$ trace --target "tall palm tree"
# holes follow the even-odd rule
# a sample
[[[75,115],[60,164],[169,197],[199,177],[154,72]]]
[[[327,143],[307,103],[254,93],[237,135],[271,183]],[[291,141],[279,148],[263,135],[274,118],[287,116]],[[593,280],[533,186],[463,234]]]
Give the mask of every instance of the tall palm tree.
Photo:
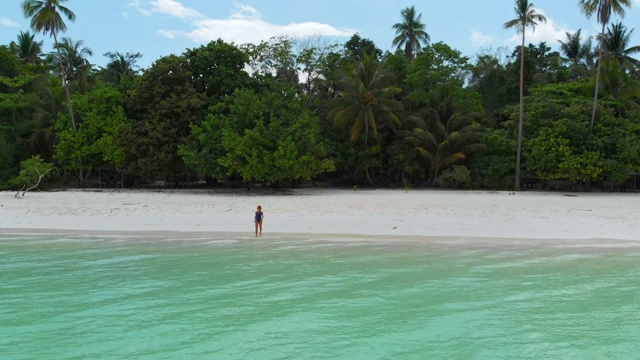
[[[75,89],[87,89],[86,82],[92,67],[88,57],[93,55],[92,49],[85,46],[83,40],[74,41],[68,37],[64,37],[60,43],[55,45],[57,51],[53,52],[49,55],[49,61],[55,66],[66,71],[63,77],[66,84],[75,86]]]
[[[560,51],[571,65],[570,66],[572,70],[578,72],[581,76],[591,62],[592,55],[592,42],[590,37],[583,42],[580,28],[575,33],[565,32],[566,41],[558,40],[560,43]]]
[[[24,64],[38,64],[42,62],[42,49],[43,41],[35,41],[35,34],[31,34],[29,31],[25,32],[20,31],[16,42],[11,42],[10,47],[11,51],[15,53],[19,60]]]
[[[527,0],[516,0],[516,5],[514,9],[517,17],[503,24],[505,29],[516,28],[519,34],[522,34],[521,52],[520,61],[521,59],[520,74],[520,110],[517,147],[517,157],[515,181],[514,190],[520,190],[520,175],[522,144],[523,127],[524,119],[524,70],[525,48],[525,31],[527,27],[531,27],[534,31],[539,22],[546,22],[546,18],[535,10],[534,5]]]
[[[353,74],[344,76],[339,83],[342,89],[331,103],[332,109],[329,113],[328,117],[333,120],[336,125],[343,128],[350,127],[350,140],[355,141],[364,133],[364,140],[367,145],[370,135],[374,138],[378,138],[378,128],[387,125],[395,125],[400,126],[400,120],[397,114],[402,110],[402,104],[392,97],[401,91],[397,87],[389,85],[391,78],[384,71],[380,62],[376,61],[373,55],[369,55],[364,52],[362,56],[362,60],[356,67]],[[365,169],[367,180],[373,183],[368,173],[368,169]]]
[[[400,49],[404,46],[405,57],[410,61],[414,60],[415,55],[422,47],[422,43],[426,44],[430,41],[430,37],[425,30],[425,24],[421,22],[422,13],[416,16],[416,12],[414,6],[405,8],[401,12],[402,22],[394,24],[392,27],[396,30],[396,36],[393,40],[392,45]]]
[[[590,128],[593,132],[597,108],[601,72],[603,57],[605,33],[605,26],[609,23],[612,13],[614,12],[623,18],[625,14],[625,7],[631,7],[631,0],[579,0],[578,4],[584,14],[589,18],[595,13],[597,16],[597,20],[602,26],[600,37],[599,54],[597,67],[596,82],[594,98]]]
[[[34,31],[53,36],[56,49],[59,52],[57,33],[66,31],[67,27],[63,19],[63,15],[70,21],[75,21],[76,16],[71,10],[60,4],[68,0],[23,0],[22,4],[22,8],[24,16],[31,19],[31,27]],[[63,62],[60,62],[61,72],[69,114],[74,130],[77,131],[77,127],[74,116],[69,87],[64,78],[65,71]],[[62,57],[59,53],[58,58]]]

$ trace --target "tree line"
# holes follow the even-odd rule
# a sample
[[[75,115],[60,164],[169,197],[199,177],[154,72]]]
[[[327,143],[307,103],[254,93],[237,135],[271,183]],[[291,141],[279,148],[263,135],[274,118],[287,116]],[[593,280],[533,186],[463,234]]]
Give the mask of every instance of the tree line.
[[[395,51],[381,51],[375,43],[356,34],[344,43],[332,43],[322,38],[297,41],[280,36],[258,44],[232,44],[219,40],[155,60],[147,69],[138,68],[139,53],[108,52],[106,67],[95,67],[87,60],[94,52],[80,40],[59,36],[76,17],[63,0],[24,0],[21,6],[35,33],[21,31],[12,43],[0,46],[0,188],[23,188],[34,176],[39,182],[46,171],[50,180],[71,185],[92,186],[97,169],[107,167],[124,173],[128,185],[163,179],[170,183],[188,183],[200,180],[212,184],[255,183],[289,187],[310,180],[342,186],[368,186],[518,189],[524,186],[554,188],[559,186],[616,189],[640,172],[640,63],[635,57],[640,47],[631,45],[632,30],[613,17],[623,17],[630,0],[579,0],[577,9],[589,17],[595,15],[603,30],[594,39],[583,37],[580,30],[559,40],[559,52],[546,43],[526,44],[525,31],[546,20],[528,0],[515,0],[515,18],[504,23],[504,28],[515,28],[522,36],[521,44],[508,53],[482,51],[474,60],[443,42],[432,42],[418,11],[412,6],[402,10],[399,22],[393,25]],[[55,46],[47,55],[35,34],[52,35]]]

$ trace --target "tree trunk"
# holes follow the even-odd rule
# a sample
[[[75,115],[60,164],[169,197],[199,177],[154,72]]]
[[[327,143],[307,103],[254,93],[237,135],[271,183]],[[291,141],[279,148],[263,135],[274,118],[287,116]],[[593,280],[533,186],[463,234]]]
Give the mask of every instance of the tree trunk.
[[[368,147],[368,137],[369,121],[368,117],[365,116],[365,147]],[[367,165],[364,169],[365,172],[365,176],[367,181],[370,185],[375,186],[374,182],[370,176]]]
[[[55,46],[58,55],[62,81],[65,92],[65,95],[70,118],[73,128],[76,133],[78,132],[78,128],[76,123],[72,105],[71,93],[66,79],[66,73],[59,48],[56,32],[52,30],[52,34],[54,38]],[[78,177],[80,186],[84,186],[86,180],[82,168],[82,160],[80,156],[77,157],[79,168],[77,172]]]
[[[369,173],[368,168],[365,168],[365,176],[367,181],[370,185],[375,186],[375,183],[371,177]]]
[[[596,79],[595,92],[593,104],[592,115],[590,126],[591,134],[594,130],[595,116],[596,118],[599,91],[602,62],[603,55],[604,41],[605,23],[603,21],[600,42],[599,56],[598,60]]]
[[[525,26],[523,25],[522,33],[523,33],[521,49],[520,81],[520,93],[519,124],[518,128],[517,151],[516,170],[515,179],[514,190],[518,191],[522,188],[520,187],[521,167],[521,163],[522,141],[523,134],[524,112],[524,75],[525,35]]]

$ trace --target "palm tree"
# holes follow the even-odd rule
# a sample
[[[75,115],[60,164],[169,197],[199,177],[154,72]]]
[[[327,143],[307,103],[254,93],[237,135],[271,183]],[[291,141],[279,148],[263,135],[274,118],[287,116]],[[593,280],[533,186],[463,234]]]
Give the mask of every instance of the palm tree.
[[[85,92],[89,90],[91,81],[91,72],[94,68],[89,61],[88,57],[93,55],[91,48],[84,46],[84,41],[81,40],[75,41],[68,37],[64,37],[60,43],[56,46],[57,51],[50,53],[47,59],[54,67],[63,68],[66,72],[64,75],[64,80],[72,92],[78,91]],[[63,66],[59,67],[62,61]]]
[[[444,98],[437,104],[423,112],[421,116],[416,119],[416,125],[411,132],[406,132],[405,142],[421,157],[427,162],[427,182],[429,186],[435,186],[439,175],[447,168],[456,164],[465,159],[471,154],[483,149],[484,145],[476,142],[476,127],[455,114],[450,96],[445,94]]]
[[[49,60],[54,66],[67,71],[62,77],[67,85],[73,85],[77,88],[86,90],[87,86],[87,79],[92,68],[92,66],[88,59],[88,57],[93,55],[93,51],[88,47],[84,46],[84,40],[73,41],[70,37],[64,37],[60,43],[55,45],[57,51],[50,53]]]
[[[25,32],[21,31],[17,38],[17,42],[11,42],[10,47],[11,51],[15,53],[19,60],[24,64],[37,64],[41,63],[42,48],[43,42],[41,41],[35,41],[35,34],[31,34],[29,31]]]
[[[398,51],[403,45],[406,59],[412,61],[416,54],[422,47],[422,43],[426,44],[430,41],[430,37],[425,30],[425,24],[421,22],[422,13],[416,16],[416,12],[414,6],[412,6],[401,10],[402,22],[394,24],[392,28],[396,30],[396,36],[392,42],[392,46],[397,46]]]
[[[623,24],[619,22],[610,26],[607,30],[604,41],[603,62],[602,66],[603,78],[601,82],[602,88],[607,90],[609,94],[616,99],[624,102],[631,100],[632,102],[640,96],[640,87],[638,83],[640,79],[640,61],[631,55],[640,53],[640,46],[630,46],[631,37],[633,33],[633,29],[629,31]]]
[[[350,140],[355,141],[364,133],[364,140],[367,145],[371,133],[373,138],[378,138],[378,128],[387,125],[395,125],[400,126],[400,121],[397,113],[402,110],[402,104],[392,97],[401,91],[398,87],[388,85],[391,79],[382,68],[380,62],[376,61],[373,56],[363,52],[362,61],[359,63],[351,76],[344,76],[339,83],[343,90],[338,93],[337,97],[333,100],[331,105],[332,109],[328,116],[340,127],[350,127]],[[373,183],[366,168],[367,181]]]
[[[60,4],[68,0],[23,0],[22,5],[22,9],[26,18],[31,18],[31,27],[34,31],[49,34],[53,37],[56,48],[59,51],[57,36],[58,32],[64,32],[67,28],[62,16],[63,15],[70,21],[75,21],[76,16],[71,10]],[[77,131],[77,127],[73,111],[70,91],[67,83],[64,78],[65,71],[63,62],[60,62],[61,72],[69,114],[74,130]],[[58,58],[62,58],[59,52]]]
[[[103,55],[111,60],[103,70],[105,78],[108,81],[115,84],[119,84],[123,78],[136,76],[139,68],[135,62],[142,57],[142,53],[128,53],[124,54],[117,52],[108,52]]]
[[[595,13],[597,14],[597,19],[602,27],[600,36],[599,53],[596,78],[596,82],[590,129],[593,131],[597,108],[598,96],[600,84],[600,79],[603,57],[605,33],[605,27],[609,22],[613,11],[623,18],[625,14],[625,7],[631,7],[631,0],[579,0],[579,5],[583,13],[589,18]]]
[[[617,65],[624,70],[632,72],[640,70],[640,61],[632,56],[633,55],[640,53],[640,46],[630,46],[631,37],[635,29],[628,31],[626,27],[620,22],[612,25],[608,28],[603,41],[604,47],[604,51],[603,56],[614,60]]]
[[[527,27],[531,27],[534,31],[539,22],[546,22],[546,18],[542,14],[538,14],[535,9],[533,4],[526,0],[516,0],[516,5],[514,9],[517,16],[515,19],[509,21],[504,24],[504,29],[517,28],[518,33],[522,34],[521,52],[520,83],[520,110],[519,125],[517,147],[517,157],[515,183],[514,190],[520,190],[520,170],[522,146],[522,139],[524,116],[524,70],[525,48],[525,31]]]
[[[592,57],[592,42],[590,37],[583,42],[580,29],[574,33],[566,32],[565,31],[566,41],[558,40],[561,43],[560,50],[564,56],[571,64],[571,69],[579,74],[579,76],[583,74],[586,67],[591,63]]]

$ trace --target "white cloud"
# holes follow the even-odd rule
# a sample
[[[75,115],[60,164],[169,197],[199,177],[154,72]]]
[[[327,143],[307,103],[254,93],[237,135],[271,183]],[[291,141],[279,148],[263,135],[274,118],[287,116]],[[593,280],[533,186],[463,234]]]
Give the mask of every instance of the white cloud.
[[[543,15],[547,18],[547,22],[538,22],[538,25],[534,29],[530,27],[525,30],[525,38],[526,44],[532,43],[536,44],[544,41],[551,46],[557,45],[558,41],[566,38],[565,32],[573,33],[575,31],[562,26],[554,21],[553,19],[545,15],[543,10],[539,9],[536,9],[537,12]],[[505,43],[509,45],[520,45],[522,40],[522,34],[518,33],[509,38]],[[515,32],[516,29],[511,29]]]
[[[0,24],[1,26],[14,27],[20,27],[20,25],[10,19],[2,17],[0,17]]]
[[[474,29],[471,33],[470,39],[474,44],[482,46],[492,43],[495,39],[495,37],[491,35],[487,35],[482,33],[482,32],[475,30]]]
[[[139,0],[135,0],[128,4],[127,3],[127,7],[132,7],[142,14],[146,16],[150,16],[151,14],[151,12],[143,7]]]
[[[199,19],[203,18],[203,15],[196,11],[190,8],[185,7],[182,3],[174,0],[151,0],[152,7],[152,11],[177,17],[185,20],[192,19]]]
[[[254,7],[243,4],[237,4],[231,15],[223,19],[216,19],[210,18],[193,9],[185,6],[177,0],[153,0],[148,3],[149,8],[142,8],[137,0],[128,5],[137,8],[143,14],[159,13],[183,19],[191,29],[186,31],[182,30],[160,29],[158,33],[170,39],[187,38],[197,43],[205,43],[220,38],[228,42],[237,44],[252,43],[258,43],[276,36],[286,36],[296,39],[301,39],[319,36],[340,37],[348,37],[354,34],[356,30],[346,29],[339,29],[327,24],[316,22],[293,23],[285,25],[274,24],[262,20],[260,12]]]
[[[162,30],[162,29],[157,32],[161,35],[170,39],[174,39],[178,36],[173,32],[168,30]]]

